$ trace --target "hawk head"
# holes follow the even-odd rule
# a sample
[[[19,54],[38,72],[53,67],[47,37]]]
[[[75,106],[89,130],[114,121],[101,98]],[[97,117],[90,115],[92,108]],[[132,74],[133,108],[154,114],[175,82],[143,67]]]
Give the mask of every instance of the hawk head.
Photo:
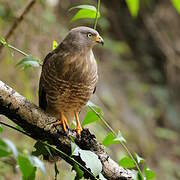
[[[75,46],[80,47],[91,48],[95,45],[98,44],[102,44],[102,45],[104,44],[104,40],[103,39],[96,30],[93,29],[88,27],[82,26],[74,28],[71,30],[70,30],[69,34],[66,36],[65,41],[69,41],[70,42]]]

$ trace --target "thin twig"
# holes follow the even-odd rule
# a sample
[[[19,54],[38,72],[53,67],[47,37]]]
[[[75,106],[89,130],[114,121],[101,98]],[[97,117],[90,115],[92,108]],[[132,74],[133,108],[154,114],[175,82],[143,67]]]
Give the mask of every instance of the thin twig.
[[[25,16],[30,10],[33,6],[35,4],[36,0],[31,0],[24,9],[21,15],[15,20],[10,29],[5,36],[5,40],[7,41],[13,34],[15,30],[20,24],[23,20]],[[1,52],[1,51],[3,47],[4,46],[0,45],[0,54]]]
[[[28,54],[17,48],[11,45],[2,37],[0,37],[0,43],[1,45],[7,47],[5,48],[9,48],[18,52],[25,56],[30,56]]]
[[[109,130],[113,133],[116,138],[117,134],[108,123],[107,121],[104,117],[104,116],[97,112],[92,106],[88,105],[89,108],[98,116]],[[143,179],[143,174],[138,164],[132,154],[128,148],[125,143],[121,142],[120,143],[123,147],[131,159],[133,160],[136,167],[138,171],[140,176],[141,176],[141,179]]]
[[[8,47],[16,51],[25,56],[29,56],[29,55],[17,48],[9,44],[7,44]]]
[[[96,0],[98,1],[97,4],[96,17],[95,18],[94,27],[92,28],[96,29],[98,19],[98,15],[100,11],[100,2],[101,4],[100,0]]]
[[[0,120],[0,124],[4,125],[5,126],[15,130],[21,133],[22,133],[27,136],[33,138],[29,135],[31,134],[26,133],[26,132],[15,127],[1,121]]]
[[[142,180],[144,180],[143,174],[138,164],[132,154],[129,150],[125,143],[121,142],[120,143],[126,151],[129,156],[134,162],[135,165]]]
[[[28,54],[21,50],[11,45],[6,42],[1,43],[3,42],[1,40],[0,42],[1,44],[6,47],[18,52],[19,53],[27,57],[32,55]],[[40,61],[42,60],[38,60],[39,65],[41,66],[44,64]]]
[[[88,105],[89,108],[100,118],[105,125],[114,135],[115,136],[117,136],[117,134],[108,123],[106,119],[103,117],[105,116],[103,116],[95,110],[92,106]]]

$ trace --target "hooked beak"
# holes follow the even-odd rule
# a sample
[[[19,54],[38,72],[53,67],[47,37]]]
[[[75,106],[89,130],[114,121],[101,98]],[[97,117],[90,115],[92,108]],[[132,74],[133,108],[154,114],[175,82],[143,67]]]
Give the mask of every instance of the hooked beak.
[[[95,39],[96,42],[101,44],[104,45],[104,41],[102,37],[99,35],[97,35]]]

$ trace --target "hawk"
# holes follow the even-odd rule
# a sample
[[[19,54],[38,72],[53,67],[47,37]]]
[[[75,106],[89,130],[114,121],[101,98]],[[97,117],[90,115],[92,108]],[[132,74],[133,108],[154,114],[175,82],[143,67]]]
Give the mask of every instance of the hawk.
[[[96,84],[98,79],[97,68],[97,64],[93,54],[92,49],[95,45],[99,43],[103,45],[104,41],[97,31],[89,27],[81,26],[70,30],[68,34],[62,42],[58,45],[56,49],[49,53],[45,58],[43,63],[41,75],[39,85],[39,106],[44,110],[59,120],[53,124],[57,125],[62,124],[64,131],[66,131],[68,127],[69,122],[75,117],[77,126],[76,129],[77,134],[80,135],[82,130],[78,115],[83,106],[86,104],[95,90]]]

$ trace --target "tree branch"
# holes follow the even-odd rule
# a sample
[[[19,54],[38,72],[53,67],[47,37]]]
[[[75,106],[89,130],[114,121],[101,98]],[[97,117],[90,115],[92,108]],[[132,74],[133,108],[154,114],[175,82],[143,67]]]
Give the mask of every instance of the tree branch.
[[[15,30],[18,26],[19,24],[20,26],[20,24],[23,20],[25,16],[30,10],[33,6],[35,4],[36,0],[31,0],[24,9],[20,16],[16,19],[7,33],[4,38],[5,38],[5,39],[7,42],[10,37],[11,37]],[[3,45],[0,45],[0,54],[1,52],[1,51],[3,47]]]
[[[0,114],[4,115],[10,119],[15,123],[20,126],[33,138],[37,140],[41,140],[46,141],[50,144],[55,145],[57,149],[58,149],[69,155],[71,154],[71,141],[70,137],[74,136],[74,140],[78,146],[82,149],[90,150],[97,154],[102,164],[103,168],[102,174],[109,180],[130,180],[133,178],[134,172],[129,170],[126,170],[119,166],[115,161],[113,161],[105,151],[103,146],[99,143],[94,135],[90,133],[88,129],[84,129],[82,132],[81,137],[77,136],[75,131],[71,130],[70,129],[68,133],[64,133],[61,127],[58,128],[60,129],[52,128],[51,124],[56,121],[56,119],[43,111],[38,107],[32,103],[28,101],[25,97],[22,96],[10,87],[1,81],[0,82]],[[74,164],[70,160],[65,157],[61,157],[72,166]],[[80,163],[84,164],[80,158],[75,159]],[[84,173],[92,179],[93,177]]]

